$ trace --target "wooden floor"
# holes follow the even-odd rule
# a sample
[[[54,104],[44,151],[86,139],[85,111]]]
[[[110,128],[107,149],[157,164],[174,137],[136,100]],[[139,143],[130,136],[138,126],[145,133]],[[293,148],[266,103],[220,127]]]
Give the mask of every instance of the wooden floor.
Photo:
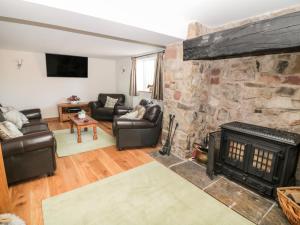
[[[51,177],[43,177],[15,185],[10,187],[9,190],[12,201],[13,208],[13,212],[19,216],[25,221],[27,225],[43,225],[43,219],[41,206],[42,200],[71,190],[119,173],[144,164],[153,160],[147,153],[157,150],[153,148],[135,149],[129,150],[117,151],[115,146],[105,148],[62,158],[57,158],[57,169],[55,175]],[[52,130],[56,130],[69,128],[69,123],[61,123],[53,121],[55,122],[49,122],[49,128]],[[99,122],[98,126],[112,135],[111,127],[111,123],[107,122]]]

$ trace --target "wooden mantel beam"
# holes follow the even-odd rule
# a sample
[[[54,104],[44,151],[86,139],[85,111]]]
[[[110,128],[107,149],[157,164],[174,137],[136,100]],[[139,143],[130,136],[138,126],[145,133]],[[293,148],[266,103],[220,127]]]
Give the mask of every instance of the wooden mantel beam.
[[[238,57],[260,55],[294,52],[300,51],[300,12],[296,12],[248,24],[238,27],[205,35],[184,41],[183,44],[183,60],[207,60]]]

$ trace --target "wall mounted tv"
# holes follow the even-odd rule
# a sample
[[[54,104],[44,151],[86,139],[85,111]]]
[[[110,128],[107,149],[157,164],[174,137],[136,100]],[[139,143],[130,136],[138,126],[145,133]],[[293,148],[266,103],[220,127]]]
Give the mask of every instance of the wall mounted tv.
[[[47,76],[50,77],[70,77],[87,78],[88,76],[88,58],[86,57],[70,56],[66,55],[50,54],[46,53],[46,60]]]

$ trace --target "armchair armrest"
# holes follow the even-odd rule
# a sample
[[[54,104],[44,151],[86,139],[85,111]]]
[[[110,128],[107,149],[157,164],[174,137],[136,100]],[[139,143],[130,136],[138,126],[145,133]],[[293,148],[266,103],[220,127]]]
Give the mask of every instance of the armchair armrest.
[[[147,128],[151,128],[155,127],[155,123],[153,123],[147,120],[143,119],[142,120],[136,119],[130,119],[120,118],[115,121],[115,125],[116,129],[136,129]]]
[[[29,119],[40,119],[42,118],[41,114],[41,110],[37,108],[35,109],[31,109],[19,111],[22,113]]]
[[[52,132],[50,131],[42,131],[44,132],[33,133],[19,137],[7,140],[1,142],[2,145],[3,155],[4,158],[14,155],[21,154],[32,151],[38,150],[44,148],[51,148],[56,149],[56,144],[54,136]]]
[[[89,101],[89,106],[90,106],[92,110],[98,108],[98,107],[102,107],[104,106],[100,103],[102,102],[96,101],[91,101],[90,103]]]
[[[124,105],[116,105],[114,108],[114,114],[120,116],[132,111],[133,109],[132,107],[128,107]]]

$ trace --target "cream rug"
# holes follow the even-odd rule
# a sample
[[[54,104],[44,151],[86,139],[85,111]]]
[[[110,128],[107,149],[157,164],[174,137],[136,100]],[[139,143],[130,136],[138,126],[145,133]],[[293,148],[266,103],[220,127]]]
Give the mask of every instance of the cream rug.
[[[93,140],[93,129],[89,128],[87,132],[86,132],[82,130],[81,134],[82,138],[82,143],[77,143],[77,133],[75,128],[74,130],[75,132],[71,134],[69,129],[59,130],[53,131],[55,137],[57,142],[57,153],[58,157],[60,157],[72,155],[84,152],[115,145],[115,138],[104,131],[98,127],[97,128],[97,132],[98,138],[97,140]]]
[[[44,220],[44,225],[254,225],[254,224],[221,203],[209,195],[159,163],[152,162],[131,170],[124,172],[60,195],[44,200],[42,204]]]

